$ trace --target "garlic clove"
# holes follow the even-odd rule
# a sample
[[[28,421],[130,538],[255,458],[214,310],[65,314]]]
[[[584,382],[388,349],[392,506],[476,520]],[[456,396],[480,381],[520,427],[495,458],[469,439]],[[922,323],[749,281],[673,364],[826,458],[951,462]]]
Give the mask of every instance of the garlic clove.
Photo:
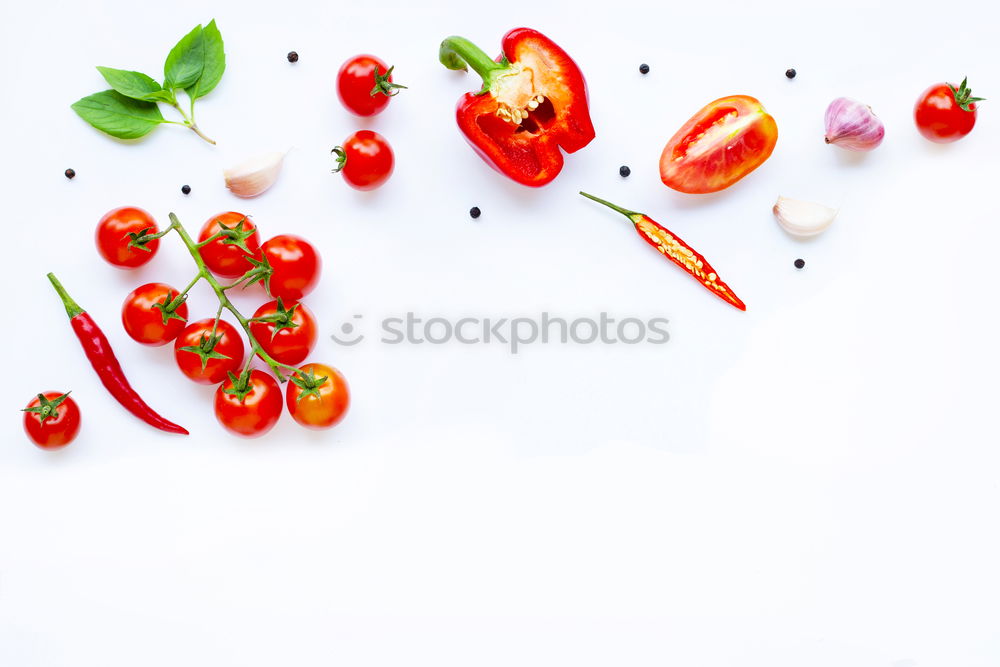
[[[247,198],[256,196],[267,190],[275,182],[282,167],[285,152],[268,152],[248,159],[224,171],[226,186],[237,196]]]
[[[879,146],[884,138],[884,125],[868,105],[843,97],[832,101],[825,112],[826,144],[833,144],[845,149],[855,151],[869,151]]]
[[[820,234],[830,226],[839,211],[821,204],[779,196],[777,201],[773,208],[774,214],[780,226],[791,235],[800,238],[809,238]]]

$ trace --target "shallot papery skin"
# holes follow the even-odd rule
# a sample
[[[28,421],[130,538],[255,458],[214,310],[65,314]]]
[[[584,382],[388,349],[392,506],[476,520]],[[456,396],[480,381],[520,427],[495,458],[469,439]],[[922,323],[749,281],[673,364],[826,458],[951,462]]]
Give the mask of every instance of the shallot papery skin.
[[[879,146],[884,137],[884,126],[868,105],[844,97],[835,99],[828,107],[825,116],[826,135],[825,140],[827,144],[833,144],[852,151],[869,151]]]

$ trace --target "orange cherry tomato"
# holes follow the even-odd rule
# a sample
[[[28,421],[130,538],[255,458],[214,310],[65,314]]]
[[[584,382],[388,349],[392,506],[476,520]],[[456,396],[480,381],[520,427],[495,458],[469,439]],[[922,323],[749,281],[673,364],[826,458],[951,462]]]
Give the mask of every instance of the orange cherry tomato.
[[[755,98],[742,94],[718,99],[701,109],[667,142],[660,159],[660,173],[663,183],[675,190],[686,193],[708,193],[720,191],[734,184],[765,162],[771,154],[777,142],[778,132],[776,123]]]
[[[332,427],[341,421],[349,408],[350,400],[349,390],[344,376],[334,368],[322,364],[310,363],[301,367],[288,383],[286,391],[286,404],[290,414],[297,423],[308,428],[318,430]],[[313,389],[308,389],[302,385],[310,378],[317,380],[325,378],[323,382]]]

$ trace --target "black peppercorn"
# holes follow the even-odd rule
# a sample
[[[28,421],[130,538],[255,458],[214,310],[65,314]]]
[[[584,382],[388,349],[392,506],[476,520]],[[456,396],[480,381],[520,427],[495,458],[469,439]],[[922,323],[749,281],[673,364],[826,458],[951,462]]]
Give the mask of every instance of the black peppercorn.
[[[799,258],[794,261],[794,265],[796,269],[800,269],[804,268],[805,264],[805,262],[803,259]]]
[[[294,51],[291,51],[287,54],[287,58],[288,62],[293,63],[297,62],[299,58],[298,54]]]
[[[785,75],[788,79],[793,79],[795,78],[797,73],[795,69],[794,68],[790,68],[786,70]]]
[[[639,72],[644,75],[649,73],[650,69],[649,65],[645,63],[644,63],[639,66]]]
[[[191,190],[190,186],[186,184],[182,186],[181,190],[184,195],[186,195],[190,194]]]
[[[75,177],[76,173],[74,169],[70,168],[69,168],[65,170],[64,174],[67,179],[72,179]]]
[[[629,176],[631,172],[630,168],[628,166],[624,165],[620,167],[619,172],[620,176],[624,178]]]
[[[480,217],[481,213],[481,211],[479,207],[472,207],[469,212],[471,218],[476,219]]]

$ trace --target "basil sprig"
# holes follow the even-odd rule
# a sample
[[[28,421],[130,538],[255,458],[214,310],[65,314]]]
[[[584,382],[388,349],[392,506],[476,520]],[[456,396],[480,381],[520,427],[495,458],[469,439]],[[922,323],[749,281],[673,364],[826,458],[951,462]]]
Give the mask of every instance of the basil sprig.
[[[83,119],[97,129],[118,139],[136,139],[144,136],[163,123],[182,125],[189,128],[209,143],[216,144],[213,140],[203,134],[195,122],[194,113],[195,101],[212,91],[218,84],[225,70],[225,55],[222,37],[214,19],[205,26],[198,25],[176,44],[165,59],[163,85],[149,76],[140,72],[104,67],[96,67],[111,88],[80,99],[71,108]],[[166,120],[162,115],[158,103],[163,103],[173,107],[182,115],[183,121]],[[176,95],[181,91],[185,93],[189,101],[187,113],[182,107]]]

